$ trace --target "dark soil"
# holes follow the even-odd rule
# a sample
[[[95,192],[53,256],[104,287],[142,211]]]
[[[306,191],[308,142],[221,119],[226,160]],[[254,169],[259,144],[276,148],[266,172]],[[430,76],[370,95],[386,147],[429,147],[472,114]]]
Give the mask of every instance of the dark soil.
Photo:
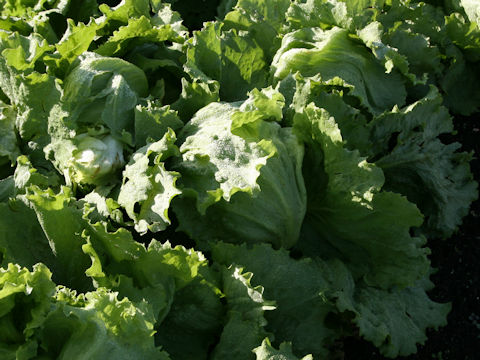
[[[418,347],[418,352],[414,355],[399,358],[405,360],[422,360],[427,359],[450,360],[475,360],[480,359],[480,286],[479,282],[480,276],[480,201],[478,200],[472,204],[469,215],[465,218],[462,225],[457,233],[449,239],[444,241],[435,239],[428,243],[432,251],[431,258],[432,266],[439,270],[432,278],[436,286],[429,295],[435,302],[452,302],[452,310],[448,317],[448,325],[436,331],[432,330],[427,331],[428,339],[424,345]],[[474,158],[471,163],[472,171],[476,181],[480,183],[480,113],[473,117],[462,119],[455,119],[455,126],[458,132],[450,140],[461,142],[464,151],[474,152]],[[359,338],[348,338],[344,345],[344,360],[381,360],[385,359],[373,345]]]

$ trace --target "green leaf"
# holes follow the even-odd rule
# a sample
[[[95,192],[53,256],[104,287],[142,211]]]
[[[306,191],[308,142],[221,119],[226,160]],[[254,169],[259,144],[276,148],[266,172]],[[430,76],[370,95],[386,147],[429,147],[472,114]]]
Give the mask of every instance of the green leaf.
[[[123,182],[118,197],[118,203],[125,208],[128,215],[135,223],[135,230],[141,234],[145,234],[148,231],[156,232],[164,230],[171,222],[168,216],[170,203],[175,196],[181,194],[181,190],[177,189],[176,182],[180,175],[179,173],[166,170],[164,162],[168,157],[176,155],[180,151],[174,144],[176,137],[173,131],[169,128],[162,139],[154,143],[145,146],[132,155],[132,160],[127,164],[123,173]]]
[[[248,33],[238,32],[234,29],[227,31],[222,31],[222,24],[210,22],[205,25],[202,31],[194,32],[194,37],[187,42],[187,60],[185,66],[187,73],[194,79],[198,79],[204,82],[215,80],[220,83],[220,98],[224,101],[233,101],[245,99],[248,91],[254,88],[261,88],[266,84],[267,74],[267,64],[262,49]]]
[[[291,1],[283,0],[262,0],[258,1],[246,0],[239,0],[234,8],[231,12],[227,13],[223,21],[225,30],[234,29],[248,32],[255,40],[263,50],[269,63],[274,55],[280,44],[279,35],[283,26],[285,25],[285,15]]]
[[[59,74],[63,75],[67,73],[69,67],[76,58],[89,49],[96,36],[98,30],[101,26],[92,20],[87,24],[80,23],[76,24],[73,20],[67,18],[67,29],[58,43],[55,45],[57,52],[56,54],[50,56],[46,56],[45,62],[48,64],[53,64],[59,70]]]
[[[196,112],[205,106],[213,102],[217,102],[220,100],[219,95],[219,84],[217,81],[211,80],[205,82],[195,79],[191,82],[188,82],[185,78],[181,78],[182,90],[179,98],[172,105],[172,109],[178,111],[180,117],[184,122],[188,122]]]
[[[324,83],[320,77],[303,78],[298,72],[295,75],[287,77],[278,84],[278,88],[284,95],[289,97],[289,107],[286,111],[285,121],[290,127],[293,123],[295,113],[302,113],[309,103],[313,103],[319,108],[326,110],[335,120],[341,132],[342,139],[347,149],[352,150],[358,149],[361,150],[371,147],[371,142],[369,137],[370,132],[367,126],[367,122],[368,116],[361,110],[354,106],[359,104],[348,94],[348,89],[340,88]]]
[[[56,195],[51,189],[43,190],[37,187],[31,187],[26,197],[30,206],[34,209],[44,234],[48,240],[51,250],[55,258],[55,269],[61,270],[55,272],[58,283],[78,289],[83,290],[91,288],[91,281],[85,276],[85,272],[89,264],[89,258],[82,252],[82,247],[85,242],[81,235],[85,223],[82,219],[82,211],[76,201],[72,196],[71,189],[67,187],[62,187],[60,191]]]
[[[345,282],[351,282],[350,275],[343,264],[339,262],[327,263],[319,259],[314,260],[307,258],[297,260],[293,259],[287,251],[282,249],[276,250],[266,244],[254,245],[251,249],[244,245],[235,245],[218,242],[212,245],[212,257],[214,261],[226,265],[235,264],[254,274],[251,281],[253,286],[261,285],[264,289],[263,295],[267,299],[275,301],[276,309],[265,313],[265,317],[268,322],[266,329],[274,332],[277,341],[292,341],[294,351],[300,353],[310,352],[316,355],[326,356],[329,352],[325,349],[341,334],[340,330],[326,326],[327,315],[335,311],[335,305],[327,299],[327,295],[335,288],[343,288]]]
[[[15,184],[14,180],[13,175],[10,175],[0,180],[0,202],[4,202],[8,200],[9,198],[14,196],[15,192]]]
[[[260,343],[264,337],[268,335],[264,328],[266,321],[263,315],[265,310],[271,310],[275,309],[272,302],[267,301],[263,299],[263,287],[253,287],[250,282],[253,275],[252,273],[246,273],[240,268],[231,266],[222,268],[223,292],[227,302],[227,319],[218,344],[213,351],[212,359],[225,359],[225,358],[242,360],[253,359],[252,349]]]
[[[140,104],[135,107],[135,143],[137,148],[142,147],[148,143],[159,141],[167,132],[169,127],[170,128],[175,131],[181,128],[184,124],[179,118],[176,111],[172,110],[169,105],[162,106],[156,101],[147,100],[145,105]]]
[[[476,64],[467,61],[461,51],[457,47],[452,47],[447,50],[447,55],[450,61],[450,67],[445,71],[444,75],[439,81],[440,86],[445,93],[444,98],[445,105],[449,108],[452,113],[459,114],[467,116],[479,111],[480,91],[475,80],[479,77],[479,70]]]
[[[113,133],[121,135],[123,129],[133,128],[133,109],[136,105],[139,97],[145,96],[148,92],[147,80],[142,70],[122,59],[104,57],[91,53],[85,53],[74,63],[75,67],[69,74],[65,81],[65,92],[62,100],[72,113],[72,117],[77,121],[95,124],[106,124]],[[96,120],[95,116],[100,117],[102,121]]]
[[[69,289],[59,287],[55,295],[51,310],[42,325],[41,346],[49,352],[51,356],[60,359],[103,359],[110,356],[124,360],[139,357],[143,359],[155,359],[168,360],[169,356],[154,344],[154,319],[148,308],[138,307],[126,298],[119,300],[118,295],[103,288],[98,289],[94,292],[77,295]]]
[[[117,300],[117,294],[102,288],[94,292],[77,295],[76,292],[64,287],[56,287],[51,278],[51,273],[44,264],[36,264],[32,271],[10,263],[6,269],[0,268],[0,344],[0,353],[5,354],[5,350],[10,349],[10,357],[26,359],[41,358],[74,359],[100,359],[113,355],[117,358],[126,360],[138,356],[144,359],[157,359],[168,360],[169,356],[154,345],[153,318],[147,307],[137,307],[127,299]],[[25,314],[18,318],[18,313]]]
[[[0,203],[0,248],[1,266],[7,267],[10,262],[31,269],[34,264],[42,262],[56,271],[55,264],[56,260],[49,243],[37,219],[35,211],[27,206],[22,198],[17,198],[9,201]],[[59,273],[54,275],[55,278],[60,277],[57,281],[62,279],[62,268],[58,266]]]
[[[260,168],[266,164],[268,158],[273,155],[265,140],[253,141],[234,134],[232,128],[233,121],[232,116],[239,110],[235,104],[219,103],[212,103],[206,107],[202,108],[182,130],[180,134],[182,160],[173,168],[182,174],[182,185],[195,190],[198,194],[197,207],[202,215],[208,207],[221,199],[228,201],[238,191],[253,193],[259,190],[257,183]]]
[[[371,287],[359,286],[353,294],[344,293],[347,298],[339,298],[337,305],[341,311],[349,310],[354,312],[355,316],[353,322],[359,327],[360,335],[378,347],[384,356],[392,358],[399,356],[407,356],[416,352],[418,343],[423,344],[426,340],[426,328],[436,328],[446,325],[446,318],[451,308],[451,304],[440,304],[429,299],[426,292],[433,288],[433,284],[426,278],[417,282],[414,286],[399,290],[386,291]]]
[[[162,252],[168,255],[168,250],[162,251],[162,246],[156,246],[156,243],[152,243],[151,249],[147,250],[143,245],[134,241],[130,232],[122,228],[112,232],[107,229],[107,223],[99,222],[88,226],[81,235],[86,239],[86,243],[82,248],[85,253],[90,256],[91,265],[85,273],[94,280],[94,284],[98,287],[106,287],[118,291],[122,297],[126,297],[138,304],[149,304],[156,320],[161,321],[168,312],[172,303],[176,285],[173,267],[169,268],[163,259]],[[146,265],[141,263],[153,264],[158,272],[154,274],[145,271]],[[173,264],[180,262],[173,256],[169,256],[174,260]],[[186,276],[180,272],[181,276]]]
[[[425,77],[419,78],[410,72],[409,63],[407,57],[399,53],[397,49],[387,44],[384,44],[382,39],[384,31],[380,22],[372,22],[365,27],[357,32],[357,35],[364,41],[365,45],[371,49],[376,58],[380,60],[384,66],[387,73],[390,73],[394,68],[410,80],[414,85],[423,84],[427,81]],[[411,52],[421,50],[416,48]]]
[[[345,259],[355,277],[363,277],[368,284],[386,288],[396,285],[403,287],[410,285],[425,274],[428,269],[429,263],[427,257],[428,249],[422,248],[426,239],[410,236],[409,231],[422,223],[422,215],[414,205],[398,194],[381,191],[384,181],[381,169],[369,163],[356,152],[344,149],[341,134],[333,118],[324,110],[310,104],[302,112],[295,115],[294,126],[298,134],[309,145],[306,150],[306,160],[303,166],[308,198],[306,225],[311,226],[315,232],[304,231],[298,246],[306,254]]]
[[[15,115],[14,111],[11,107],[4,104],[0,101],[0,131],[2,135],[0,138],[0,163],[3,163],[5,158],[12,165],[16,163],[16,158],[20,155],[20,151],[18,147],[16,134],[15,129]]]
[[[101,4],[99,7],[100,11],[104,14],[109,21],[118,21],[126,24],[132,18],[140,18],[141,16],[150,17],[150,9],[149,0],[122,0],[117,6],[111,7],[106,4]]]
[[[84,202],[83,209],[84,207],[84,216],[88,217],[89,220],[93,222],[103,221],[108,219],[120,224],[124,225],[123,213],[120,209],[120,205],[112,198],[110,197],[113,185],[107,186],[97,187],[92,191],[83,197],[80,201]]]
[[[14,68],[18,71],[33,70],[36,62],[47,52],[53,49],[53,47],[47,43],[43,37],[36,34],[32,34],[27,37],[20,35],[16,32],[7,37],[6,33],[2,32],[0,36],[0,47],[1,53],[7,66]]]
[[[290,247],[296,242],[305,211],[306,198],[301,169],[304,148],[289,128],[281,128],[274,120],[280,120],[283,97],[271,89],[265,89],[261,91],[251,91],[249,99],[242,103],[213,103],[199,111],[180,133],[182,159],[174,159],[173,168],[181,174],[182,197],[172,203],[180,224],[179,228],[204,245],[213,238],[225,241],[254,243],[263,242],[270,242],[278,246]],[[196,207],[198,212],[192,211]]]
[[[349,30],[353,32],[358,29],[362,28],[374,19],[384,4],[384,0],[342,0],[338,1],[332,0],[304,0],[293,2],[288,10],[287,15],[290,30],[312,27],[319,27],[326,29],[335,26],[341,27]]]
[[[139,18],[129,19],[128,24],[119,28],[107,41],[98,47],[95,51],[97,53],[104,56],[120,56],[126,53],[131,47],[147,42],[158,43],[166,41],[170,41],[183,42],[184,39],[168,25],[158,26],[154,26],[150,20],[147,17],[143,16]]]
[[[218,290],[212,286],[211,282],[206,282],[200,278],[196,278],[186,286],[175,293],[175,300],[172,305],[168,314],[157,329],[157,333],[155,337],[156,343],[160,344],[174,359],[183,360],[205,360],[209,359],[211,348],[218,342],[218,336],[223,328],[222,317],[224,310],[219,298]]]
[[[472,22],[465,21],[463,17],[456,13],[455,13],[446,18],[446,32],[456,45],[463,49],[468,59],[472,61],[478,61],[480,58],[480,21]]]
[[[386,110],[390,110],[394,105],[403,105],[405,101],[406,91],[400,76],[396,73],[386,74],[383,67],[367,49],[367,48],[353,39],[345,29],[335,27],[325,31],[318,28],[304,28],[285,35],[282,40],[282,46],[276,54],[272,64],[273,77],[278,81],[283,79],[290,73],[300,72],[303,77],[319,76],[323,82],[331,85],[342,86],[350,89],[350,94],[358,98],[362,106],[366,107],[372,114],[378,114]]]
[[[210,288],[208,284],[202,281],[204,270],[208,265],[206,260],[201,253],[186,249],[180,246],[173,247],[167,242],[162,244],[154,240],[149,244],[148,248],[134,240],[131,233],[123,227],[113,232],[108,230],[106,221],[88,225],[82,234],[87,243],[81,249],[90,256],[91,265],[85,273],[94,280],[96,285],[113,289],[136,303],[142,303],[147,302],[152,308],[156,320],[159,325],[170,312],[172,304],[177,298],[176,292],[187,287],[193,282],[192,288],[200,287],[199,291],[203,291],[203,287]],[[212,296],[217,296],[214,290]]]
[[[8,66],[3,58],[0,58],[0,87],[16,110],[16,115],[15,126],[18,131],[21,138],[25,141],[32,141],[37,143],[41,146],[45,146],[49,141],[47,133],[47,119],[52,108],[59,100],[61,93],[57,80],[53,77],[46,74],[41,74],[37,72],[32,72],[27,75],[19,72]]]
[[[406,195],[408,199],[416,204],[425,216],[426,220],[422,230],[429,236],[448,238],[455,231],[468,211],[469,205],[477,198],[477,186],[472,177],[469,165],[471,154],[459,151],[460,143],[443,144],[438,138],[440,134],[453,132],[452,120],[446,108],[442,106],[442,100],[437,90],[433,89],[426,97],[403,109],[398,109],[381,115],[370,123],[372,147],[368,153],[383,170],[386,178],[385,189]]]
[[[35,265],[31,271],[16,264],[10,263],[6,268],[0,268],[0,350],[0,354],[3,354],[5,350],[9,350],[11,359],[20,358],[32,359],[36,354],[37,342],[34,336],[40,329],[50,309],[51,303],[51,299],[55,292],[55,285],[51,279],[51,273],[45,265],[41,264]],[[23,316],[14,316],[20,312]]]
[[[254,349],[254,352],[256,356],[256,360],[296,360],[300,359],[292,353],[291,344],[285,342],[281,344],[279,350],[275,349],[271,344],[269,339],[265,338],[260,346]],[[313,360],[313,357],[311,355],[307,355],[303,357],[302,356],[301,360]]]
[[[61,182],[58,174],[53,172],[44,174],[40,172],[36,169],[25,155],[21,155],[21,156],[17,158],[17,166],[15,170],[14,176],[15,192],[17,194],[25,194],[30,186],[35,185],[39,187],[44,189],[48,187],[58,188]]]

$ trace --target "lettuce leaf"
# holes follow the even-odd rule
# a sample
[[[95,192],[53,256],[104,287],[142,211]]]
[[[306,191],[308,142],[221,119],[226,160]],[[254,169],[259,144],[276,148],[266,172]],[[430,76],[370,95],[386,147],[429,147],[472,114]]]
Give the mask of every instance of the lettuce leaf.
[[[271,242],[278,246],[291,247],[297,240],[306,205],[305,193],[301,171],[301,164],[303,156],[303,147],[290,128],[281,128],[276,121],[280,120],[282,115],[283,97],[271,89],[261,91],[252,91],[248,100],[242,103],[213,103],[199,111],[180,133],[182,159],[176,159],[173,168],[181,174],[182,196],[173,202],[173,209],[179,221],[179,228],[204,246],[212,238],[232,242]]]

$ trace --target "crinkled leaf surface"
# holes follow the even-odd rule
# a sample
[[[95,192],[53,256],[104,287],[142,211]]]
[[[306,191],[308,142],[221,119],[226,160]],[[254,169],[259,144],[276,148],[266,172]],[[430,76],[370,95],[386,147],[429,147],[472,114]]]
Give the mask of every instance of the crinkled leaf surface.
[[[278,246],[291,247],[297,240],[306,205],[305,191],[301,171],[303,147],[290,128],[281,128],[276,122],[267,120],[280,120],[282,115],[283,97],[271,89],[264,89],[263,92],[252,92],[249,99],[242,104],[236,103],[213,103],[201,110],[182,130],[179,137],[185,139],[180,148],[183,162],[176,162],[174,167],[182,176],[181,181],[185,195],[172,204],[179,221],[181,229],[205,246],[211,238],[225,241],[254,243],[263,242],[270,242]],[[199,213],[192,211],[196,204]]]
[[[275,250],[267,244],[255,245],[252,249],[242,245],[237,245],[222,243],[212,244],[213,259],[217,262],[228,265],[233,264],[241,265],[245,270],[253,273],[252,284],[264,286],[264,295],[266,299],[275,301],[276,309],[265,313],[268,322],[267,330],[274,330],[276,341],[293,341],[294,350],[300,353],[311,352],[318,355],[327,353],[326,347],[330,345],[339,334],[335,330],[325,326],[326,317],[330,313],[336,311],[334,304],[329,301],[326,295],[331,289],[330,281],[334,279],[337,286],[350,281],[348,272],[343,264],[337,263],[331,265],[319,260],[306,259],[296,260],[291,258],[288,252],[282,249]]]
[[[43,190],[38,187],[32,187],[26,197],[30,206],[34,209],[40,225],[47,239],[55,259],[55,267],[62,270],[55,274],[59,277],[57,281],[61,284],[83,290],[91,288],[91,281],[84,275],[89,263],[89,259],[82,251],[82,245],[85,243],[81,236],[81,232],[86,223],[82,219],[82,211],[79,204],[72,196],[71,190],[67,187],[62,187],[58,193],[54,193],[51,189]]]
[[[471,155],[457,151],[460,147],[459,143],[445,144],[437,138],[441,134],[453,131],[451,119],[446,108],[441,105],[442,100],[436,91],[432,91],[428,96],[404,109],[384,114],[369,124],[371,131],[371,141],[374,145],[369,151],[371,157],[376,159],[375,163],[383,169],[386,179],[385,189],[406,195],[410,201],[415,202],[427,219],[423,228],[428,235],[439,237],[449,237],[460,223],[462,217],[467,214],[469,205],[477,196],[477,185],[473,181],[468,163]],[[393,149],[389,148],[389,144],[394,144]]]
[[[247,91],[265,86],[268,73],[266,59],[263,51],[252,36],[244,32],[240,32],[235,29],[222,31],[222,23],[208,23],[201,31],[195,33],[193,38],[189,40],[185,68],[192,78],[197,78],[205,82],[212,80],[218,81],[220,85],[220,98],[225,101],[245,100]]]
[[[364,46],[353,39],[345,29],[335,27],[329,30],[323,30],[319,28],[303,28],[287,34],[282,38],[282,45],[276,54],[272,64],[272,71],[275,79],[280,80],[284,78],[290,73],[300,72],[304,77],[319,75],[323,81],[336,85],[345,85],[351,88],[351,94],[359,99],[362,105],[375,115],[391,108],[395,105],[402,105],[405,100],[406,93],[401,77],[397,73],[386,74],[384,68]]]
[[[266,338],[259,347],[255,348],[254,351],[256,356],[256,360],[298,360],[299,358],[295,356],[292,352],[291,348],[291,344],[287,343],[282,343],[278,350],[273,347],[270,342],[268,338]],[[310,355],[306,355],[300,360],[311,360],[314,358]]]
[[[212,358],[220,360],[225,358],[236,359],[254,359],[252,351],[268,334],[264,328],[267,323],[263,315],[265,310],[274,310],[273,302],[263,299],[263,287],[253,287],[250,281],[253,275],[253,273],[243,272],[243,269],[233,266],[227,267],[223,267],[221,271],[222,277],[222,290],[227,302],[227,321],[222,332],[218,345],[214,349]]]
[[[308,198],[306,221],[316,229],[318,235],[306,234],[298,245],[306,253],[343,258],[351,265],[355,276],[363,276],[367,283],[385,288],[395,285],[405,286],[410,285],[427,271],[429,264],[426,257],[428,250],[423,248],[424,239],[410,236],[409,229],[422,224],[422,215],[414,205],[398,194],[389,192],[381,191],[384,179],[381,169],[369,163],[356,152],[344,149],[341,134],[333,118],[325,111],[310,103],[294,120],[294,126],[301,137],[309,136],[305,140],[311,145],[306,151],[306,160],[304,168]]]
[[[135,228],[138,233],[145,234],[148,230],[155,232],[163,230],[171,223],[168,214],[170,203],[173,198],[182,193],[175,185],[180,173],[178,173],[166,170],[163,162],[169,157],[178,153],[178,148],[173,144],[176,138],[174,133],[170,128],[162,139],[154,143],[145,146],[132,155],[132,159],[131,163],[127,165],[123,173],[124,179],[118,197],[118,203],[125,208],[130,218],[135,221]]]
[[[432,288],[432,283],[426,278],[420,280],[411,287],[400,290],[385,291],[372,287],[359,286],[354,294],[345,292],[343,297],[339,298],[337,305],[341,311],[347,310],[353,311],[355,315],[353,322],[359,327],[360,335],[378,347],[383,355],[389,357],[405,356],[416,352],[418,343],[423,344],[426,339],[426,328],[437,328],[446,324],[446,316],[451,309],[451,304],[439,304],[429,299],[426,292]]]

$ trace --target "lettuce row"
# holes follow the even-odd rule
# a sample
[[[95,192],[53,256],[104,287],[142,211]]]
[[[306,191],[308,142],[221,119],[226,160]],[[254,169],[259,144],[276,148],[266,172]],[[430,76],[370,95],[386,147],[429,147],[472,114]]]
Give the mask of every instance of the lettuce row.
[[[192,33],[182,23],[182,6],[156,0],[123,0],[113,7],[103,2],[39,1],[0,3],[0,131],[0,334],[0,352],[6,358],[103,358],[108,354],[119,358],[166,359],[294,359],[329,358],[333,343],[357,332],[389,358],[411,354],[426,338],[426,329],[443,326],[451,305],[435,303],[428,298],[430,267],[426,239],[450,237],[456,230],[478,192],[469,169],[470,154],[459,152],[460,144],[446,144],[438,137],[453,132],[456,116],[478,112],[478,8],[470,1],[448,1],[441,7],[409,1],[258,0],[221,1],[218,18]],[[12,323],[20,311],[24,321],[19,325]]]

